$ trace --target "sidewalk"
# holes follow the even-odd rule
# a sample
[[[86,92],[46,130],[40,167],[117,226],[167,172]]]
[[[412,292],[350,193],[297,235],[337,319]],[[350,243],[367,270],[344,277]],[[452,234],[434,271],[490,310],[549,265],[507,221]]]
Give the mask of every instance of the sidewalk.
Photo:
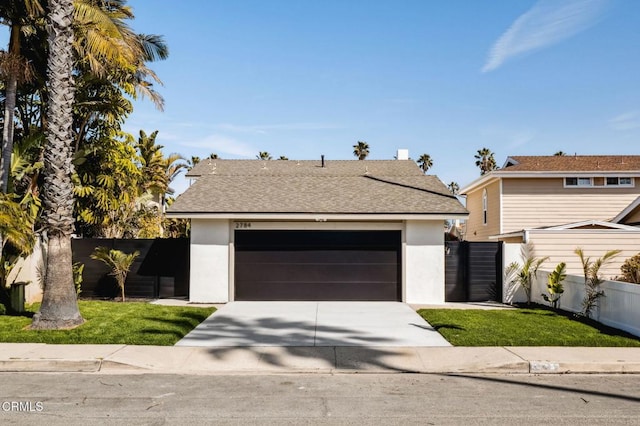
[[[640,348],[527,347],[274,347],[221,347],[213,348],[166,346],[88,345],[67,345],[0,343],[0,372],[79,372],[109,374],[193,374],[197,375],[234,374],[320,373],[329,374],[354,373],[399,373],[404,372],[427,373],[528,374],[572,373],[576,374],[599,373],[603,374],[626,373],[640,374]]]

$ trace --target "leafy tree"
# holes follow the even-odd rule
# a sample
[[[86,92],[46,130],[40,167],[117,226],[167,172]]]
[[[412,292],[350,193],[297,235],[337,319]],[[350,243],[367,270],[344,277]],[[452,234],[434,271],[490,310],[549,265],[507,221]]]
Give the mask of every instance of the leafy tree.
[[[8,311],[11,311],[9,295],[6,290],[9,284],[8,279],[9,274],[20,258],[28,256],[33,250],[35,243],[35,236],[33,232],[33,218],[28,211],[16,198],[15,194],[0,194],[0,304],[5,305]]]
[[[142,198],[139,190],[142,178],[141,171],[138,167],[138,158],[132,136],[119,132],[115,135],[106,134],[91,148],[78,172],[74,177],[75,182],[74,193],[76,197],[76,213],[78,221],[77,226],[80,233],[86,236],[112,238],[136,237],[135,217],[141,205],[150,200]]]
[[[110,275],[114,276],[121,291],[122,302],[125,302],[125,282],[131,266],[135,260],[139,255],[138,251],[128,254],[121,251],[107,248],[107,247],[100,246],[95,248],[94,252],[89,256],[93,259],[101,261],[111,268]]]
[[[370,151],[369,145],[365,142],[361,141],[358,141],[356,145],[353,146],[354,150],[353,153],[358,159],[359,160],[364,160],[369,155]]]
[[[483,148],[478,150],[474,157],[476,160],[475,164],[479,167],[481,171],[481,175],[483,175],[498,168],[495,160],[493,152],[487,148]]]
[[[48,27],[50,33],[48,71],[49,106],[47,110],[47,136],[44,154],[45,174],[43,197],[44,213],[44,227],[48,240],[43,299],[40,309],[34,316],[31,329],[58,329],[76,327],[84,322],[78,308],[72,268],[71,236],[73,229],[73,215],[72,150],[73,138],[71,126],[73,115],[73,32],[72,24],[73,8],[73,0],[49,0]]]
[[[582,264],[585,288],[585,296],[582,303],[583,310],[582,315],[589,318],[594,308],[598,307],[598,301],[600,297],[604,296],[604,292],[599,286],[605,281],[600,274],[600,269],[620,253],[620,250],[614,250],[608,251],[601,257],[592,262],[591,257],[586,257],[582,249],[578,247],[574,252],[579,257]]]
[[[272,160],[272,157],[270,153],[266,152],[260,151],[256,158],[260,160]]]
[[[563,283],[566,278],[566,265],[563,261],[555,267],[554,271],[549,274],[547,282],[547,290],[548,294],[541,294],[544,300],[550,303],[553,308],[556,309],[560,298],[564,292]]]
[[[417,163],[423,172],[426,173],[433,165],[433,161],[429,155],[425,153],[421,155],[417,161]]]
[[[521,251],[522,265],[517,262],[513,262],[506,268],[505,272],[506,280],[511,288],[521,287],[525,292],[527,305],[531,303],[531,293],[534,281],[537,276],[538,268],[549,258],[547,257],[539,258],[535,256],[533,244],[529,242],[529,243],[523,245]]]
[[[459,193],[460,188],[457,182],[453,181],[447,185],[447,186],[450,192],[454,195],[458,195]]]
[[[621,280],[626,282],[640,284],[640,252],[632,257],[625,260],[625,261],[621,267],[622,277],[620,277]]]

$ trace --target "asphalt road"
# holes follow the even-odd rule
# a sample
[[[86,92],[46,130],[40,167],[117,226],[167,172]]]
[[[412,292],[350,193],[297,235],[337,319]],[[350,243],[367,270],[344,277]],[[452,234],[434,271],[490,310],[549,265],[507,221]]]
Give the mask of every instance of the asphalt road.
[[[227,376],[66,374],[1,373],[0,378],[0,424],[39,425],[150,425],[173,424],[185,425],[206,424],[368,424],[417,424],[432,425],[472,424],[511,425],[638,424],[640,417],[640,377],[636,375],[544,375],[536,376],[514,375],[470,376],[398,374],[289,375]]]

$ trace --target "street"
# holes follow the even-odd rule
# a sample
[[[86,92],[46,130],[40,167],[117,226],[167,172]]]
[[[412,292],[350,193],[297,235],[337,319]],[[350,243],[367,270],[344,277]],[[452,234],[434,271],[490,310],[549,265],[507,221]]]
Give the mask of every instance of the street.
[[[44,424],[48,425],[101,424],[153,425],[158,424],[386,424],[516,424],[637,424],[640,413],[640,378],[635,375],[425,375],[412,374],[266,375],[127,375],[42,373],[2,373],[0,424]]]

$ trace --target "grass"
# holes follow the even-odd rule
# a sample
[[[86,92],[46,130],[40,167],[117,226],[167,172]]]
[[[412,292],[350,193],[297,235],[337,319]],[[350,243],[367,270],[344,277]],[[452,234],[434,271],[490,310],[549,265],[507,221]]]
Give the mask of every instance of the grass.
[[[216,308],[160,306],[142,302],[80,301],[79,306],[82,315],[86,322],[73,330],[39,331],[25,329],[32,322],[30,317],[38,309],[38,305],[30,306],[24,316],[0,316],[0,342],[67,344],[117,344],[140,345],[173,345],[196,326],[214,312]]]
[[[565,312],[553,311],[545,307],[540,306],[524,309],[488,310],[421,309],[417,312],[454,346],[563,346],[606,347],[640,347],[640,338],[616,329],[608,327],[591,320],[577,317]]]

